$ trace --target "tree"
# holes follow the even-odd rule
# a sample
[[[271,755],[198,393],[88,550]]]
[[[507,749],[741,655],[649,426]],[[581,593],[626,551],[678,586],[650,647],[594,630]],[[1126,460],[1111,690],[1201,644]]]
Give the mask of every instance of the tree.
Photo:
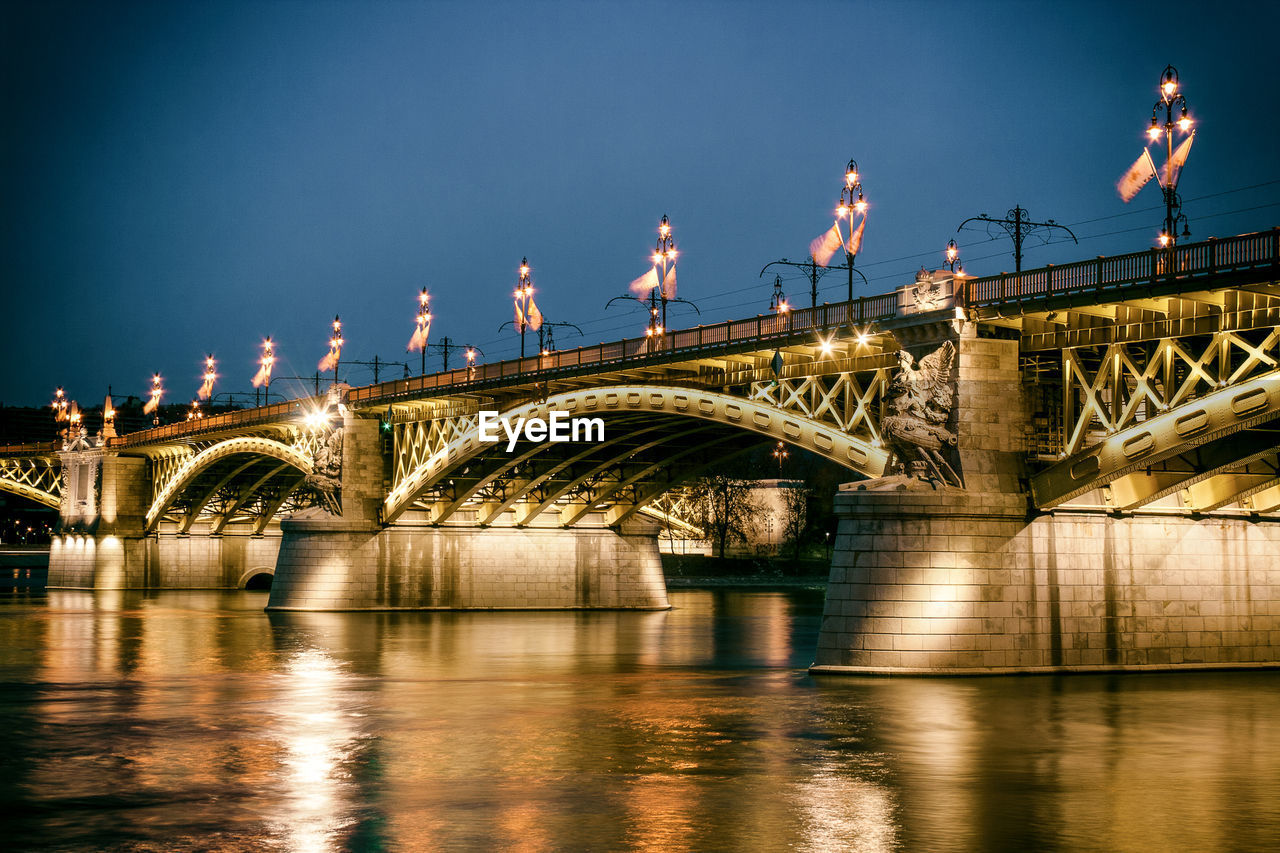
[[[794,544],[794,559],[799,560],[804,539],[808,526],[810,501],[814,490],[797,481],[782,487],[783,520],[782,518],[784,540]]]
[[[717,556],[724,558],[728,543],[745,542],[756,515],[763,510],[751,496],[751,490],[756,486],[753,481],[721,475],[716,475],[697,479],[691,488],[697,522],[714,544]]]

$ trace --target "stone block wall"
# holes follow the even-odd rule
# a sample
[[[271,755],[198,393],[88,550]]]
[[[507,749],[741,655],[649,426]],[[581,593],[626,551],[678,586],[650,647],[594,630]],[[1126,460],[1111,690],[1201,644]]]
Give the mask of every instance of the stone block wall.
[[[1019,482],[1026,477],[1024,463],[1029,419],[1019,366],[1018,341],[961,336],[958,340],[958,372],[955,410],[958,454],[966,488],[973,491],[1017,493],[1024,488]]]
[[[1280,523],[1247,519],[1053,514],[1028,519],[1025,498],[1001,493],[844,491],[836,498],[840,524],[814,671],[896,674],[965,674],[1280,665]]]
[[[268,606],[272,610],[441,609],[665,609],[669,606],[654,532],[625,535],[609,530],[436,528],[397,526],[378,531],[332,519],[285,520],[285,532]]]

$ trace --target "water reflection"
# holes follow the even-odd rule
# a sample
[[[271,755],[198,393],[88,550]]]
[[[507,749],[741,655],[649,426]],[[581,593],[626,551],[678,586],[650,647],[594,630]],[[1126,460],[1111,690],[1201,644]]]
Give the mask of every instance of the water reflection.
[[[1266,847],[1280,830],[1280,682],[1275,673],[952,680],[810,679],[805,671],[816,643],[822,596],[800,593],[675,591],[672,611],[652,613],[503,613],[263,614],[264,595],[247,593],[60,593],[0,603],[0,711],[12,737],[0,743],[4,820],[18,849],[457,850],[630,849],[634,850],[1199,849]]]

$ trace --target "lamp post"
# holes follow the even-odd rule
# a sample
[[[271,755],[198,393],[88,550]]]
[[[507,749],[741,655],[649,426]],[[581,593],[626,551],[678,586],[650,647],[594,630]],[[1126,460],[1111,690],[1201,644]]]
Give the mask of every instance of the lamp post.
[[[472,347],[468,347],[465,354],[467,365],[468,381],[474,380],[475,370],[475,364],[477,352],[477,349]]]
[[[961,268],[958,270],[963,274],[963,267],[959,260],[959,248],[954,239],[949,239],[945,251],[945,258],[951,272],[957,272],[957,265]]]
[[[144,407],[144,414],[149,414],[154,413],[153,422],[153,426],[159,426],[159,419],[158,410],[161,398],[164,392],[162,385],[162,377],[157,373],[152,376],[152,386],[150,390],[150,399]]]
[[[420,375],[425,375],[425,366],[430,326],[432,319],[429,307],[429,295],[427,289],[423,287],[418,296],[419,305],[416,317],[416,327],[408,348],[410,350],[418,349],[421,353]]]
[[[216,367],[216,360],[212,354],[207,354],[205,361],[205,371],[202,377],[202,384],[198,392],[197,399],[207,399],[212,395],[212,391],[217,378]]]
[[[779,476],[781,478],[783,462],[790,456],[783,441],[778,441],[772,453],[772,454],[777,461]]]
[[[1176,191],[1181,167],[1189,150],[1189,138],[1179,147],[1176,161],[1173,140],[1175,128],[1186,134],[1190,133],[1192,122],[1188,115],[1187,102],[1180,90],[1178,72],[1172,65],[1168,65],[1162,74],[1159,92],[1160,96],[1153,106],[1151,122],[1146,132],[1152,142],[1159,142],[1162,136],[1165,140],[1167,157],[1164,179],[1162,183],[1166,212],[1163,229],[1159,237],[1160,247],[1170,247],[1177,244],[1177,226],[1182,223],[1184,237],[1190,237],[1186,216],[1181,213],[1181,201]],[[1164,113],[1164,124],[1159,123],[1158,114],[1163,107]],[[1175,122],[1175,111],[1180,114]]]
[[[661,327],[667,328],[666,308],[668,301],[675,298],[675,263],[677,254],[668,217],[665,213],[661,218],[658,231],[659,235],[653,256],[655,270],[658,270],[659,285],[651,291],[651,308],[655,306],[655,300],[660,301],[661,307]]]
[[[855,244],[855,232],[859,244],[861,233],[854,230],[854,217],[858,214],[863,215],[865,225],[865,214],[868,206],[864,196],[856,161],[851,158],[846,169],[845,182],[836,212],[837,218],[837,230],[840,219],[846,219],[849,233],[847,239],[842,240],[849,270],[848,281],[848,301],[853,301],[853,282],[854,262],[859,246]]]
[[[516,319],[511,321],[515,328],[520,329],[520,356],[523,360],[525,356],[525,329],[532,327],[537,330],[543,322],[541,318],[541,314],[534,302],[534,284],[529,276],[529,259],[521,256],[520,263],[520,277],[516,281]],[[538,319],[534,319],[535,312]],[[503,323],[503,328],[508,324]]]
[[[255,405],[259,405],[259,397],[258,388],[264,385],[263,399],[269,401],[271,376],[274,365],[274,346],[270,336],[267,336],[262,343],[263,353],[259,360],[259,370],[252,382],[255,388]]]

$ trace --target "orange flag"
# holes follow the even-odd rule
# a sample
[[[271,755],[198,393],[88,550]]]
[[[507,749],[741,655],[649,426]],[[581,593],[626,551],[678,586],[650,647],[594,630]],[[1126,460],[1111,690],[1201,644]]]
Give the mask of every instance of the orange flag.
[[[843,240],[838,227],[838,223],[834,223],[828,231],[811,242],[810,247],[810,253],[818,265],[826,266],[834,253],[842,246]]]
[[[1117,192],[1126,204],[1157,174],[1148,150],[1144,148],[1143,152],[1117,183]]]

